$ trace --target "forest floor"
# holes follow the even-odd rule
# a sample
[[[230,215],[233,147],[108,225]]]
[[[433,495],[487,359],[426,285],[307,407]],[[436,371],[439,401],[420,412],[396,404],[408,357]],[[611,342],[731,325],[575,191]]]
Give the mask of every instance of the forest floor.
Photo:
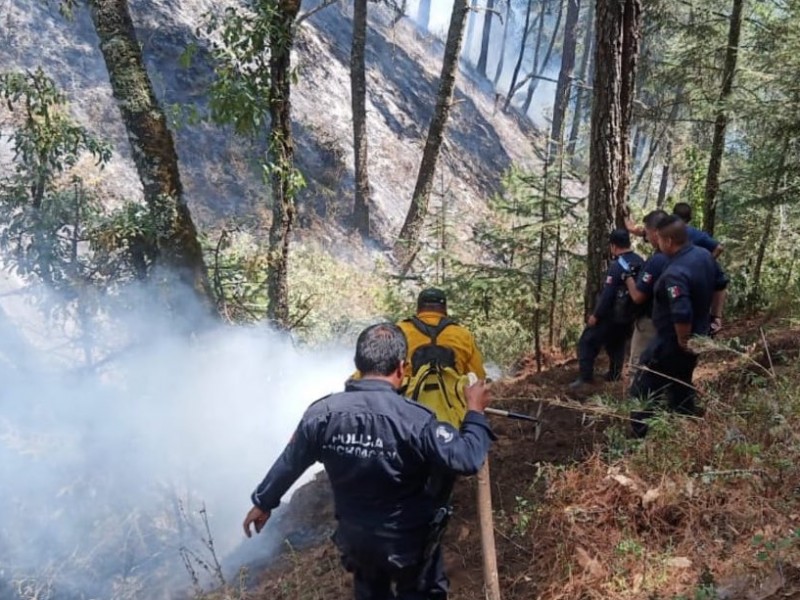
[[[501,589],[505,600],[630,598],[762,600],[800,597],[800,374],[800,328],[778,321],[749,320],[736,323],[703,350],[696,377],[699,396],[707,411],[704,419],[669,417],[657,420],[645,442],[630,437],[623,383],[598,384],[589,397],[571,398],[566,386],[577,376],[576,360],[554,361],[539,373],[531,361],[522,361],[516,377],[495,384],[495,406],[540,415],[543,425],[537,440],[535,428],[524,422],[496,419],[493,424],[498,437],[490,455],[494,516]],[[327,535],[333,524],[327,482],[321,477],[296,493],[287,514],[277,525],[289,540],[301,530],[298,550],[294,544],[267,568],[250,567],[255,583],[245,595],[252,600],[329,600],[350,598],[350,582]],[[476,510],[476,479],[460,480],[455,492],[454,513],[444,543],[447,569],[452,583],[452,600],[484,599],[480,535]]]

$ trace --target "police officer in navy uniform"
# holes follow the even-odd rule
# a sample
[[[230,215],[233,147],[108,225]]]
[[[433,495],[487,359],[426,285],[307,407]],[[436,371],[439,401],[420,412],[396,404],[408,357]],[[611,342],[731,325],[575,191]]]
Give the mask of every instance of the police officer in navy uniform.
[[[614,304],[618,293],[624,290],[624,277],[627,272],[638,272],[644,262],[641,256],[631,250],[630,235],[625,229],[618,229],[609,234],[610,251],[614,259],[610,264],[605,277],[604,284],[595,307],[579,340],[578,351],[580,377],[569,385],[572,390],[579,390],[584,386],[593,382],[595,361],[601,349],[604,347],[609,357],[610,368],[605,377],[607,381],[618,381],[621,377],[627,339],[631,336],[633,317],[621,320],[615,315]]]
[[[658,247],[658,237],[657,226],[668,216],[665,211],[658,209],[647,214],[644,219],[645,236],[655,250],[652,256],[647,259],[637,277],[631,272],[625,273],[625,284],[633,302],[642,307],[634,323],[630,354],[630,364],[635,366],[639,364],[641,356],[656,334],[655,328],[652,322],[653,292],[656,283],[667,266],[669,259]]]
[[[483,413],[489,402],[489,392],[483,380],[466,388],[468,410],[460,430],[436,420],[431,410],[396,393],[403,379],[408,346],[404,334],[395,324],[383,323],[366,328],[358,337],[355,364],[363,377],[347,382],[345,391],[321,399],[308,408],[289,443],[251,497],[253,506],[243,522],[246,535],[251,537],[251,525],[259,533],[284,494],[308,467],[319,460],[324,466],[332,486],[338,527],[333,539],[342,554],[343,566],[354,575],[355,600],[395,598],[407,600],[446,599],[448,584],[438,543],[450,508],[442,504],[442,483],[445,487],[454,474],[475,474],[484,462],[494,437]]]
[[[652,416],[654,408],[665,398],[667,408],[681,414],[693,415],[697,413],[692,377],[697,363],[697,355],[688,347],[691,336],[704,336],[710,334],[711,314],[720,315],[728,281],[723,271],[708,251],[693,244],[689,238],[686,225],[678,216],[672,215],[662,220],[657,229],[660,250],[669,258],[669,263],[656,283],[654,290],[653,322],[656,329],[656,336],[642,355],[641,362],[644,368],[635,374],[629,395],[645,403],[645,410],[634,412],[634,431],[641,436],[647,433],[646,419]]]
[[[721,243],[706,232],[698,229],[690,225],[692,218],[692,208],[688,203],[680,202],[673,205],[673,214],[678,217],[685,223],[688,237],[691,243],[707,250],[711,253],[714,258],[718,258],[724,249]]]

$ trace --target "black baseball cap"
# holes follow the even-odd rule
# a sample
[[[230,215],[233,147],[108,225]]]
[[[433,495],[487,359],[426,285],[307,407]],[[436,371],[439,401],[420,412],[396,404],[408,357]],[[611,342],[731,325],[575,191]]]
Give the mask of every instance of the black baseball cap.
[[[624,229],[617,229],[612,231],[609,237],[609,243],[621,248],[628,248],[631,244],[630,235],[628,231]]]
[[[421,291],[418,297],[417,302],[418,308],[424,305],[438,305],[445,309],[447,303],[445,294],[441,289],[433,288],[428,288]]]

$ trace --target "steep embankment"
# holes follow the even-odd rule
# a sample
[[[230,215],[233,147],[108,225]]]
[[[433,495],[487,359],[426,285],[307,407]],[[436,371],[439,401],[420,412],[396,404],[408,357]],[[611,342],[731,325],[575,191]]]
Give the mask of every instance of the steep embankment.
[[[206,114],[208,106],[206,93],[213,76],[205,39],[196,34],[208,9],[221,10],[232,0],[213,3],[208,0],[130,0],[131,9],[153,83],[169,114],[176,119],[175,130],[182,174],[190,205],[201,224],[210,228],[222,219],[265,213],[266,194],[256,165],[260,149],[211,124],[182,122],[180,114]],[[379,5],[370,5],[371,19],[367,48],[368,89],[369,165],[374,197],[376,230],[383,241],[388,242],[400,227],[410,199],[435,99],[443,49],[440,41],[422,35],[405,18],[391,28],[387,11]],[[333,5],[312,16],[302,25],[296,46],[297,84],[293,91],[293,118],[298,144],[297,163],[309,183],[299,202],[300,224],[308,227],[315,222],[342,224],[349,213],[353,189],[349,66],[351,22],[347,5]],[[132,198],[140,196],[140,187],[133,170],[122,125],[112,99],[104,66],[88,14],[80,9],[71,23],[58,14],[57,3],[10,0],[1,6],[0,59],[4,70],[44,68],[67,91],[75,117],[101,137],[114,143],[115,160],[98,183],[109,196]],[[484,210],[486,198],[499,189],[500,176],[513,162],[528,166],[535,162],[531,128],[510,115],[495,111],[491,89],[462,71],[435,191],[447,191],[457,226],[464,230]],[[180,56],[191,43],[198,46],[190,67],[181,67]]]
[[[621,385],[605,384],[587,405],[568,401],[564,387],[577,373],[572,360],[540,373],[527,372],[496,387],[498,405],[535,413],[539,399],[545,399],[542,436],[537,441],[528,425],[505,421],[495,423],[499,439],[491,454],[495,527],[504,600],[565,599],[715,598],[772,600],[800,597],[800,435],[800,397],[796,391],[800,376],[800,330],[773,323],[762,340],[757,321],[729,328],[722,340],[704,348],[698,387],[707,413],[704,419],[669,418],[657,424],[645,442],[629,439]],[[278,563],[257,577],[262,581],[251,597],[259,599],[344,598],[349,594],[349,577],[340,569],[336,551],[328,541],[299,552],[285,553]],[[455,513],[445,543],[454,600],[484,599],[474,480],[465,480],[456,488]],[[295,512],[294,519],[320,524],[319,514],[331,529],[330,512],[313,503],[313,513]]]

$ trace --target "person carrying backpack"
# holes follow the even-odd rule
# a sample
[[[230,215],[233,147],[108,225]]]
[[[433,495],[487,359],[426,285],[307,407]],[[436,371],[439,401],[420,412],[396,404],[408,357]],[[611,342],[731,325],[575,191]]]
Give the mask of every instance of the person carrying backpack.
[[[427,288],[418,295],[416,315],[398,323],[408,342],[408,357],[409,371],[402,389],[406,396],[428,407],[436,413],[437,418],[458,427],[466,411],[464,389],[467,384],[466,374],[473,373],[481,380],[486,377],[482,356],[471,333],[467,329],[448,317],[446,295],[441,289]]]
[[[624,229],[617,229],[610,234],[609,241],[610,252],[613,258],[609,265],[602,288],[594,309],[587,319],[587,324],[578,342],[578,352],[580,376],[568,386],[576,391],[593,382],[595,361],[601,349],[604,347],[609,357],[609,370],[605,376],[606,381],[618,381],[622,374],[626,342],[631,337],[633,324],[638,312],[624,284],[624,277],[630,273],[638,274],[644,262],[641,256],[632,251],[629,232]]]

